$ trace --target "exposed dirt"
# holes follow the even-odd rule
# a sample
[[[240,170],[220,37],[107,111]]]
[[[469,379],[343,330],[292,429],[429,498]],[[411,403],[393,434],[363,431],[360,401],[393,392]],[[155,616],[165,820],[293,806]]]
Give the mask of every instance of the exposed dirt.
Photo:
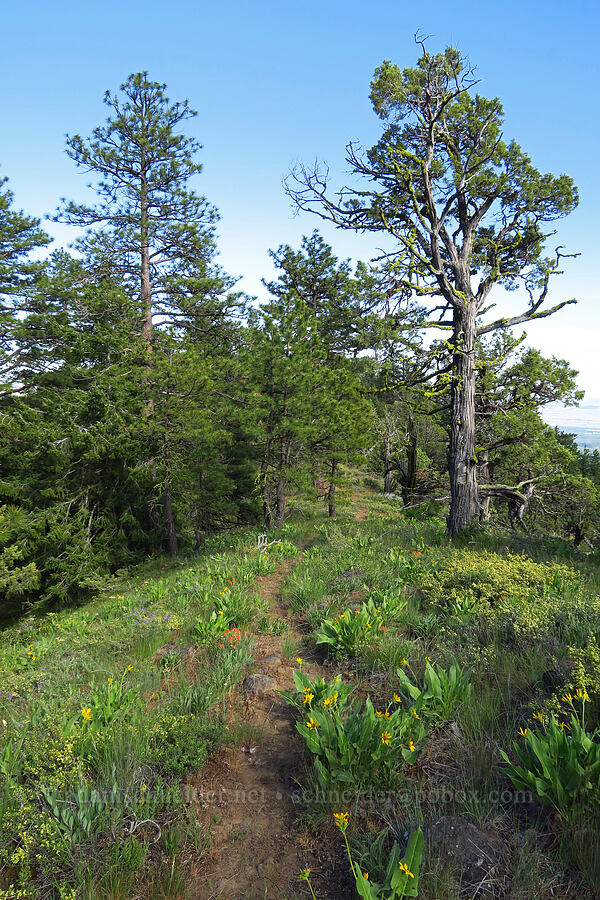
[[[283,636],[266,635],[259,638],[253,672],[270,675],[276,682],[261,696],[241,695],[239,702],[238,730],[249,737],[203,769],[189,777],[187,786],[197,815],[210,834],[210,847],[200,863],[194,867],[188,896],[194,900],[291,900],[307,897],[307,892],[297,879],[302,868],[311,867],[317,885],[320,880],[319,871],[334,874],[342,891],[327,896],[345,897],[346,875],[342,861],[338,864],[335,845],[329,853],[321,841],[311,837],[298,821],[298,806],[294,801],[303,789],[297,782],[303,773],[302,743],[295,729],[293,714],[276,690],[293,689],[292,670],[297,667],[296,660],[285,660],[281,651],[283,639],[293,637],[301,647],[302,635],[294,618],[281,603],[280,586],[287,573],[303,558],[300,553],[294,561],[283,563],[275,574],[257,578],[257,592],[270,602],[270,614],[289,625]],[[304,659],[303,668],[312,679],[320,670],[316,662]]]

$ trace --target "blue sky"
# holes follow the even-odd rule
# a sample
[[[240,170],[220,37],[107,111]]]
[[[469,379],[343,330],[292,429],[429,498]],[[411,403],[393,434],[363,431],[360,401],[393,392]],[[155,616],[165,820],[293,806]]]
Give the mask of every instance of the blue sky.
[[[189,127],[202,143],[204,171],[195,186],[220,210],[220,263],[231,273],[243,276],[240,286],[252,294],[264,294],[259,280],[273,274],[266,251],[284,242],[295,245],[318,225],[339,256],[370,259],[375,245],[362,237],[332,230],[308,215],[295,217],[280,182],[296,160],[326,159],[335,182],[344,180],[344,144],[353,139],[368,148],[378,137],[379,125],[367,99],[373,71],[386,57],[404,67],[416,61],[415,30],[429,34],[432,51],[453,43],[469,56],[481,80],[480,93],[502,98],[506,114],[505,136],[518,140],[540,170],[572,174],[581,192],[580,207],[559,224],[555,241],[582,255],[570,263],[551,291],[551,302],[577,295],[580,303],[529,327],[529,342],[546,353],[566,358],[580,371],[580,383],[589,398],[600,397],[599,366],[600,307],[595,266],[598,242],[600,110],[597,97],[599,8],[592,0],[565,3],[505,0],[500,4],[430,0],[429,4],[324,0],[294,4],[283,2],[160,2],[30,2],[5,5],[3,17],[0,172],[8,176],[19,207],[40,216],[55,209],[60,197],[81,198],[87,182],[64,153],[64,133],[88,134],[106,115],[101,96],[107,88],[116,89],[130,72],[147,69],[153,79],[166,82],[171,99],[187,98],[199,114]],[[66,226],[46,225],[59,244],[73,239]]]

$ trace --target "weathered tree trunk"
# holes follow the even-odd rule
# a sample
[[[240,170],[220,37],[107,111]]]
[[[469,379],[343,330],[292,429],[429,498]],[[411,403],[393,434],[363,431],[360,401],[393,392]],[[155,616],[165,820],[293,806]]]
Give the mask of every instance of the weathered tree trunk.
[[[481,483],[487,484],[491,483],[492,479],[489,463],[489,453],[483,450],[479,455],[479,474]],[[480,511],[479,518],[481,522],[488,522],[490,518],[490,510],[491,496],[484,494],[480,499]]]
[[[409,409],[408,425],[407,464],[405,475],[402,486],[402,493],[405,506],[409,505],[413,502],[416,488],[417,464],[417,435],[413,412]]]
[[[328,511],[329,517],[334,517],[336,513],[335,500],[335,493],[336,487],[335,482],[335,478],[337,471],[337,462],[332,461],[331,466],[331,474],[328,493]]]
[[[448,456],[451,498],[449,515],[447,521],[447,530],[450,537],[454,536],[477,518],[479,514],[479,503],[475,456],[475,357],[476,313],[474,301],[466,301],[461,308],[454,307],[453,358],[453,372],[451,392],[451,420]]]
[[[389,430],[386,428],[384,447],[384,494],[388,494],[392,493],[393,475],[393,468],[391,464],[391,436]]]

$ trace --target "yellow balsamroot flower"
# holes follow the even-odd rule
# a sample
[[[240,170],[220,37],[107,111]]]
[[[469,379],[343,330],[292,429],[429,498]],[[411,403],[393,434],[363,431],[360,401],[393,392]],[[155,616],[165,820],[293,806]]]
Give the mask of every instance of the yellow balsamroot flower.
[[[407,661],[404,657],[400,662],[400,665],[408,665],[408,659]]]
[[[381,742],[386,745],[389,745],[391,742],[392,736],[390,732],[386,730],[381,735]]]
[[[327,708],[327,707],[331,706],[334,701],[334,696],[328,696],[330,697],[325,698],[323,702],[323,706]],[[336,698],[338,696],[336,695],[335,695]]]
[[[108,684],[112,684],[114,682],[114,678],[112,677],[108,677],[107,682]]]
[[[314,698],[314,694],[309,691],[308,691],[304,693],[303,704],[309,704]]]
[[[390,719],[390,714],[388,710],[384,711],[376,710],[376,715],[381,718],[383,718]]]
[[[401,697],[396,693],[394,693],[393,696],[393,700],[397,703],[403,702],[401,700]]]
[[[586,700],[584,701],[589,701],[589,696],[586,690],[578,689],[577,689],[576,693],[576,697],[579,699]]]
[[[529,729],[520,727],[519,730],[519,734],[524,737],[528,734],[528,730]]]
[[[86,721],[91,721],[92,719],[92,714],[91,707],[83,707],[81,710],[81,714],[85,722]]]
[[[363,872],[363,877],[366,881],[367,880],[369,879],[369,873],[367,872]]]
[[[133,665],[129,664],[126,670],[128,672],[129,672],[133,670]]]
[[[413,707],[411,711],[415,719],[420,719],[420,717],[417,712],[415,707]]]
[[[414,878],[414,874],[410,871],[406,863],[405,863],[401,861],[399,863],[399,867],[402,872],[408,876],[412,878]]]
[[[349,822],[349,816],[348,812],[338,812],[333,814],[335,823],[341,830],[345,830],[348,826]]]
[[[543,720],[543,716],[542,712],[535,712],[532,714],[532,718],[542,721]]]
[[[297,663],[300,664],[303,662],[303,658],[299,657],[297,657],[296,660]]]
[[[425,656],[425,661],[430,662],[432,658],[429,656]]]
[[[318,726],[317,722],[315,721],[313,717],[310,717],[306,723],[306,727],[310,729],[316,729]]]
[[[408,747],[411,752],[414,752],[416,748],[412,738],[410,738],[408,743]]]
[[[573,699],[571,694],[569,693],[562,695],[561,700],[564,702],[571,702],[572,700]]]

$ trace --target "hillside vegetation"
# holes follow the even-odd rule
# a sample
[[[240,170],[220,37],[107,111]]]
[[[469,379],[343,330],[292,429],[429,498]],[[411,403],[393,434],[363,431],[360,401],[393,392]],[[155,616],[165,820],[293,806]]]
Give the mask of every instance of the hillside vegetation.
[[[7,898],[294,898],[403,897],[595,898],[600,892],[600,742],[598,738],[600,674],[598,575],[584,557],[564,543],[490,531],[449,544],[442,519],[406,512],[349,472],[333,522],[319,504],[296,496],[290,521],[265,541],[256,530],[228,532],[209,540],[198,558],[154,564],[117,576],[86,606],[24,617],[3,632],[1,659],[0,897]]]

